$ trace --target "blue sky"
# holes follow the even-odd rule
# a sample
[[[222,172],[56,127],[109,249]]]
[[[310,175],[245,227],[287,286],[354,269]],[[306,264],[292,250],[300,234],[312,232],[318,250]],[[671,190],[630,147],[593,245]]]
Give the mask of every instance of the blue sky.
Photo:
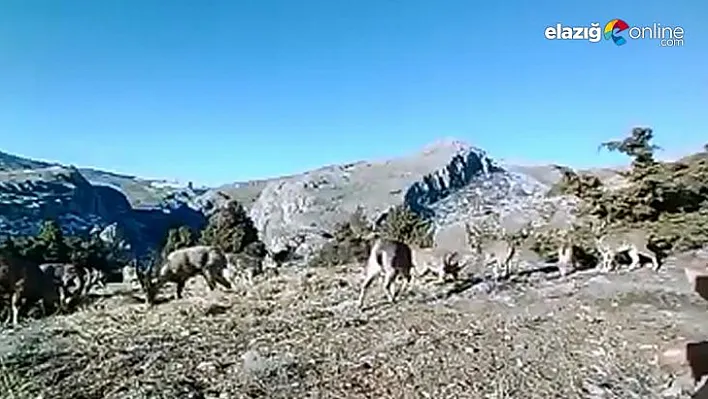
[[[653,0],[616,2],[424,0],[65,0],[2,0],[0,16],[0,150],[31,157],[151,177],[177,178],[203,184],[214,184],[297,172],[328,164],[408,154],[441,137],[456,137],[487,150],[495,158],[532,163],[553,161],[580,167],[621,162],[624,158],[596,152],[598,142],[621,136],[635,124],[651,125],[667,157],[688,153],[708,142],[708,36],[707,3],[692,0],[668,2]],[[557,23],[586,25],[596,21],[603,23],[618,17],[635,26],[656,22],[685,28],[684,47],[662,48],[654,41],[632,41],[620,47],[608,42],[546,41],[543,28]]]

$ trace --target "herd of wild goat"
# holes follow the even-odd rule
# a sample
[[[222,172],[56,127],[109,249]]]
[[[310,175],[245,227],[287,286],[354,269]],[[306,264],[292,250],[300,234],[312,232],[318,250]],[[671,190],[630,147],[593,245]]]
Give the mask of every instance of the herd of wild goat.
[[[371,244],[363,283],[360,290],[358,304],[362,308],[367,290],[375,279],[383,276],[383,288],[389,301],[394,302],[397,296],[410,282],[414,270],[419,277],[433,271],[441,281],[458,278],[458,274],[472,259],[487,265],[493,265],[493,279],[509,278],[512,262],[524,241],[532,237],[535,232],[529,227],[522,228],[522,242],[506,239],[484,239],[479,227],[467,224],[468,236],[471,250],[463,252],[434,248],[421,248],[402,242],[378,237],[375,232],[366,237]],[[17,325],[20,317],[32,305],[39,304],[45,314],[72,309],[95,287],[105,286],[105,274],[89,265],[83,266],[71,264],[37,264],[10,254],[0,254],[0,296],[5,306],[9,302],[8,322]],[[265,259],[257,259],[244,254],[226,254],[217,247],[200,245],[176,250],[168,254],[153,267],[143,268],[135,260],[123,268],[123,281],[128,282],[138,281],[144,293],[148,304],[153,305],[160,288],[167,282],[176,284],[176,298],[181,298],[186,282],[194,276],[201,275],[211,291],[215,290],[217,284],[229,290],[239,277],[252,283],[255,276],[264,273],[264,264],[275,266],[272,270],[277,270],[280,262],[275,261],[276,256],[269,252]],[[658,256],[649,249],[647,235],[641,229],[611,233],[605,232],[605,225],[597,224],[593,229],[597,250],[601,255],[600,270],[609,272],[614,269],[614,259],[617,254],[626,252],[632,260],[631,269],[640,267],[640,255],[650,259],[655,269],[659,268]],[[553,240],[557,249],[559,273],[562,277],[575,270],[574,227],[554,229]],[[403,282],[397,291],[393,285],[398,277]]]
[[[89,293],[95,287],[104,288],[106,284],[106,273],[92,265],[82,265],[66,263],[53,263],[37,264],[14,254],[0,252],[0,297],[3,301],[2,306],[10,305],[7,322],[17,325],[20,317],[33,305],[39,304],[45,316],[56,312],[67,312],[76,307]],[[242,276],[252,282],[254,276],[262,272],[262,261],[254,263],[259,267],[253,268],[254,262],[244,262],[245,255],[228,255],[216,247],[206,246],[194,246],[176,250],[166,255],[157,267],[143,268],[136,259],[123,267],[123,282],[138,281],[146,295],[146,301],[152,305],[159,289],[166,282],[176,283],[177,289],[177,297],[181,298],[186,283],[191,277],[202,275],[211,290],[215,289],[217,283],[228,289],[237,277]]]
[[[510,276],[512,260],[522,251],[524,243],[540,232],[526,227],[520,232],[521,240],[499,239],[485,239],[480,229],[468,224],[467,229],[470,250],[461,252],[436,247],[422,248],[399,241],[383,238],[374,233],[364,238],[371,244],[358,299],[358,306],[362,309],[367,289],[376,278],[383,277],[383,289],[391,304],[411,281],[413,270],[419,278],[432,271],[442,283],[450,277],[457,280],[459,271],[466,267],[470,260],[485,266],[493,265],[492,279],[503,279]],[[99,270],[90,266],[57,263],[37,264],[10,254],[0,254],[0,311],[9,303],[10,309],[7,323],[18,324],[20,316],[32,306],[39,304],[45,315],[55,312],[66,312],[75,307],[95,287],[105,286],[105,275]],[[154,305],[160,289],[167,281],[176,285],[176,297],[181,298],[186,282],[194,276],[201,275],[212,292],[218,284],[229,290],[240,278],[252,284],[255,277],[270,268],[277,273],[282,261],[281,257],[270,252],[262,259],[243,254],[226,254],[217,247],[200,245],[175,250],[145,269],[135,261],[123,267],[123,281],[131,283],[138,281],[149,306]],[[643,230],[630,230],[619,232],[608,232],[603,224],[592,225],[595,248],[600,255],[599,268],[600,272],[610,272],[616,268],[615,257],[625,252],[631,260],[630,270],[641,267],[641,257],[649,258],[655,271],[660,267],[657,254],[648,248],[648,236]],[[691,370],[696,383],[708,370],[708,341],[682,343],[659,353],[658,364],[678,370]],[[557,252],[559,274],[562,278],[576,269],[576,229],[572,225],[563,229],[551,228],[553,245]],[[708,300],[708,269],[703,265],[697,269],[686,266],[686,276],[693,289]],[[398,277],[403,281],[396,291],[393,284]],[[705,384],[699,391],[708,390]]]

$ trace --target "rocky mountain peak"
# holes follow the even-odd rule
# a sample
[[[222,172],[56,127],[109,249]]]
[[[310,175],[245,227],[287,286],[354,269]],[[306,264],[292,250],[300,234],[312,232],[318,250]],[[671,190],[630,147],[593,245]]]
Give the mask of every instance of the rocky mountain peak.
[[[441,152],[446,153],[455,153],[469,150],[473,148],[470,144],[462,140],[452,137],[444,137],[439,139],[425,145],[422,149],[422,154],[429,154]]]
[[[517,173],[506,170],[483,150],[455,138],[442,138],[412,154],[382,162],[352,164],[345,168],[337,167],[325,168],[298,176],[278,180],[268,183],[252,206],[250,214],[261,234],[261,239],[270,247],[276,249],[295,241],[302,242],[297,253],[306,257],[318,249],[324,241],[320,233],[331,230],[336,223],[344,221],[356,208],[361,208],[371,221],[394,205],[405,204],[415,211],[431,220],[439,227],[467,219],[472,214],[488,208],[502,199],[514,197],[520,199],[503,202],[512,206],[526,198],[544,190],[541,184]]]

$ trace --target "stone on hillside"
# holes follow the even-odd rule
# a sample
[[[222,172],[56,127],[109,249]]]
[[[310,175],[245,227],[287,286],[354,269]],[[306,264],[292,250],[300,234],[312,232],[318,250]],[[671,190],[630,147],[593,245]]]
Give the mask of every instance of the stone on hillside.
[[[462,251],[468,248],[469,246],[467,239],[466,227],[464,222],[457,222],[452,224],[444,225],[437,229],[434,235],[434,242],[437,247],[453,251]]]

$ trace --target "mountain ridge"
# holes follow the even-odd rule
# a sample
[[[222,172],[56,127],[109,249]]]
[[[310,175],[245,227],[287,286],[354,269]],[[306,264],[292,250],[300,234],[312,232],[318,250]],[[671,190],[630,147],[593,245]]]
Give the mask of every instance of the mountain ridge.
[[[478,215],[480,205],[486,213],[495,208],[500,215],[511,212],[497,207],[524,208],[531,198],[540,198],[562,175],[553,165],[539,166],[505,165],[497,161],[484,150],[459,139],[447,137],[435,141],[410,154],[376,161],[360,161],[324,166],[298,174],[202,188],[172,186],[164,180],[149,179],[91,168],[80,168],[31,159],[0,152],[0,180],[15,180],[5,190],[25,190],[23,195],[30,199],[26,206],[46,208],[49,200],[59,195],[66,205],[65,211],[84,212],[90,221],[102,220],[103,224],[119,222],[136,241],[155,243],[165,230],[176,223],[197,227],[203,224],[207,215],[224,200],[223,193],[243,204],[256,224],[266,245],[276,250],[297,241],[302,256],[309,256],[323,244],[321,232],[329,230],[357,208],[363,207],[367,217],[374,219],[394,205],[405,204],[432,221],[440,230]],[[47,183],[64,194],[44,193],[42,198],[34,196],[36,187],[23,187],[20,179],[7,177],[10,170],[42,171],[50,168],[66,169],[79,174],[91,186],[81,183],[76,185],[80,190],[57,181],[58,175],[48,172]],[[129,204],[129,210],[121,209],[123,216],[107,211],[95,218],[89,201],[76,205],[77,192],[84,198],[93,198],[99,202],[117,203],[123,195]],[[175,217],[161,217],[166,212],[173,212]]]

